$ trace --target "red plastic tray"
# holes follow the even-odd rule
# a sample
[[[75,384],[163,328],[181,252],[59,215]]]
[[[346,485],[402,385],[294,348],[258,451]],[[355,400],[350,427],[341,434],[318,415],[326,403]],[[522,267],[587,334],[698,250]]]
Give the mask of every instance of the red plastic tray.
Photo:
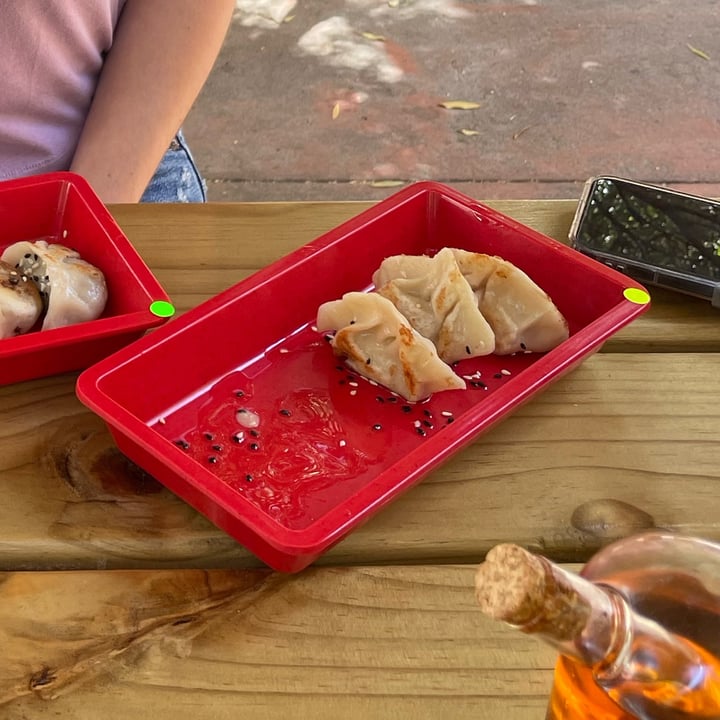
[[[647,308],[645,288],[626,277],[441,184],[426,182],[412,185],[194,309],[187,314],[85,371],[77,383],[78,398],[105,419],[122,451],[276,570],[292,572],[301,570],[357,526],[523,402],[596,350],[608,337]],[[411,405],[348,371],[313,327],[318,306],[351,290],[368,290],[373,272],[387,255],[434,251],[445,245],[500,255],[526,271],[553,299],[569,321],[570,339],[544,355],[489,356],[462,361],[456,369],[463,376],[481,370],[483,383],[464,390],[439,393],[424,402]],[[237,421],[242,410],[260,418],[254,433]]]
[[[108,286],[108,303],[100,319],[50,330],[35,330],[19,336],[0,340],[0,385],[85,368],[139,337],[149,328],[165,322],[169,309],[169,298],[90,186],[82,177],[72,173],[58,172],[0,183],[0,252],[15,242],[43,239],[64,244],[77,250],[83,258],[103,270]],[[154,302],[160,302],[160,315],[150,309]]]

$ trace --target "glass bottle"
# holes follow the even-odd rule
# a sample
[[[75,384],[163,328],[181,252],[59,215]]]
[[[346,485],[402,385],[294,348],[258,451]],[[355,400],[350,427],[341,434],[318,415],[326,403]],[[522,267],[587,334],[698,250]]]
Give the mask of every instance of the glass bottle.
[[[680,720],[684,718],[720,718],[720,545],[703,540],[652,531],[624,539],[605,547],[576,575],[514,545],[502,545],[493,549],[478,570],[476,589],[481,608],[491,616],[507,622],[525,632],[540,636],[560,650],[547,716],[548,720]]]

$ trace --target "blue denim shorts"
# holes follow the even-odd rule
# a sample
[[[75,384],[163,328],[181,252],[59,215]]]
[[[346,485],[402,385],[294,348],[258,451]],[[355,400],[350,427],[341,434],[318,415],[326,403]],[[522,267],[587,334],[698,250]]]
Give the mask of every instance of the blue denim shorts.
[[[142,197],[140,202],[171,203],[178,203],[207,202],[206,185],[196,165],[183,135],[180,130],[171,143]]]

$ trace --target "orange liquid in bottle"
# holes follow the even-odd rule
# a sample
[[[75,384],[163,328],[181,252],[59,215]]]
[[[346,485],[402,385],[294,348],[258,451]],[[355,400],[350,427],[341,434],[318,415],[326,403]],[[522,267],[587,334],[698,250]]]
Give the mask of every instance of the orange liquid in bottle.
[[[545,720],[637,720],[629,714],[611,700],[607,694],[595,682],[591,669],[569,658],[561,656],[556,664],[553,687]]]
[[[636,720],[641,717],[656,720],[680,720],[692,718],[720,719],[720,661],[688,641],[703,659],[703,679],[698,681],[698,686],[690,692],[678,693],[675,683],[667,680],[623,682],[619,690],[625,698],[634,697],[638,715],[630,714],[611,699],[615,692],[612,688],[606,692],[596,684],[591,669],[567,657],[560,657],[556,665],[553,688],[545,720]]]
[[[720,719],[720,659],[683,634],[675,638],[697,658],[689,675],[686,657],[648,643],[648,638],[638,634],[629,650],[629,656],[639,660],[644,669],[644,676],[613,680],[604,691],[594,680],[593,669],[561,655],[556,666],[553,688],[546,718],[550,720],[635,720],[639,718],[657,720]],[[691,578],[676,574],[663,577],[662,593],[657,594],[659,581],[651,582],[652,573],[644,573],[633,577],[634,599],[649,616],[661,618],[669,629],[689,632],[699,641],[715,650],[720,641],[719,620],[715,606],[709,610],[700,601],[705,599]],[[612,700],[619,697],[631,702],[635,714],[631,714]],[[682,602],[684,592],[686,601],[689,594],[697,604],[692,607]],[[654,593],[642,593],[643,585],[653,587]],[[652,668],[661,668],[663,673],[655,675]],[[623,585],[622,578],[617,576],[618,585]]]

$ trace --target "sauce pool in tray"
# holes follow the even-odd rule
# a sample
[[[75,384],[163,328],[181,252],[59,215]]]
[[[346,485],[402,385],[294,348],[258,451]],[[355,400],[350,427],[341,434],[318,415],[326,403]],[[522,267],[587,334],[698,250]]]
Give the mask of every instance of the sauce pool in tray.
[[[493,355],[461,361],[453,369],[466,380],[467,390],[440,392],[421,402],[413,403],[356,374],[334,356],[325,338],[308,323],[292,336],[178,405],[153,423],[154,429],[211,470],[214,475],[288,529],[303,529],[358,491],[385,468],[390,467],[422,443],[438,435],[477,403],[485,402],[490,395],[541,356],[528,353],[502,357]]]

